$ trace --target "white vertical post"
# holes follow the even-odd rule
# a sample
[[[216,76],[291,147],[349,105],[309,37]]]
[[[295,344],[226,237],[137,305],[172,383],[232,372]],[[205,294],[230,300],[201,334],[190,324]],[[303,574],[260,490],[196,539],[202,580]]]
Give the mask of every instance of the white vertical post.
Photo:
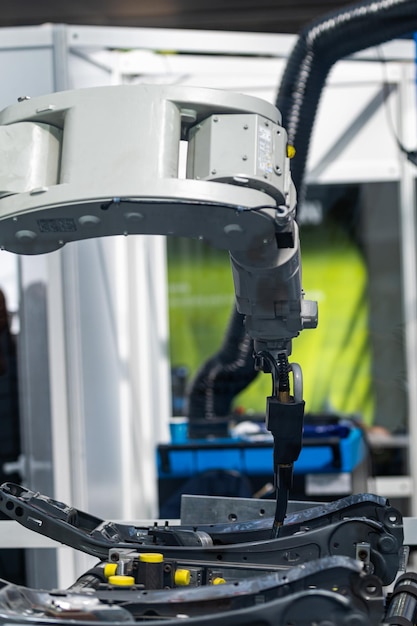
[[[48,279],[47,296],[48,342],[50,381],[52,445],[52,452],[54,495],[62,501],[70,503],[73,499],[73,487],[71,437],[68,395],[72,390],[68,389],[67,354],[63,285],[62,257],[60,253],[47,256]],[[63,588],[76,579],[75,554],[66,550],[57,550],[57,582],[59,587]]]
[[[417,516],[417,457],[415,453],[417,442],[417,254],[416,215],[415,172],[403,154],[401,160],[400,198],[402,267],[404,320],[404,335],[407,378],[408,408],[409,448],[408,460],[409,469],[413,484],[410,501],[410,515]],[[408,107],[415,99],[415,93],[416,85],[406,64],[401,70],[401,80],[399,86],[399,118],[400,140],[403,145],[407,145],[407,119]]]
[[[127,379],[120,381],[122,448],[120,452],[122,461],[122,484],[124,508],[124,515],[130,519],[151,518],[157,515],[156,447],[159,442],[167,440],[171,401],[169,369],[167,304],[167,286],[165,250],[165,237],[141,237],[122,239],[117,242],[116,262],[117,274],[121,280],[116,279],[116,300],[119,311],[118,318],[121,360],[126,363]]]

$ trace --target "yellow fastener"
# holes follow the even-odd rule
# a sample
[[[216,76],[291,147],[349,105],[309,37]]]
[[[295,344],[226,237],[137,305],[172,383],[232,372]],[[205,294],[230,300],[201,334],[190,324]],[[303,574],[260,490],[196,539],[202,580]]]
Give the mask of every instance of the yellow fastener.
[[[287,155],[289,159],[291,159],[295,156],[296,152],[296,151],[295,147],[289,144],[287,146]]]
[[[104,575],[107,579],[108,578],[115,575],[117,570],[117,563],[106,563],[104,567]]]
[[[180,586],[186,586],[190,584],[191,575],[189,570],[185,569],[177,569],[174,575],[174,579],[175,585]]]
[[[112,575],[114,576],[110,576],[108,580],[109,584],[116,586],[130,587],[134,585],[135,581],[134,577],[130,576],[120,575]]]
[[[141,562],[150,563],[159,563],[163,562],[163,554],[159,553],[142,553],[139,555],[139,559]]]

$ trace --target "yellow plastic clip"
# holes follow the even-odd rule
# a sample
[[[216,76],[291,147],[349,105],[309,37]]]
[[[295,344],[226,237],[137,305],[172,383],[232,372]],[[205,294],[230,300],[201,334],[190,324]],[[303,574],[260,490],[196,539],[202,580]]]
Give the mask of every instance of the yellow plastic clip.
[[[116,586],[127,587],[131,587],[135,584],[135,580],[133,576],[119,575],[113,575],[108,578],[108,581],[110,585]]]
[[[184,569],[179,569],[181,568],[177,569],[176,570],[174,576],[174,582],[176,586],[188,586],[190,583],[191,575],[190,570]]]
[[[164,556],[163,558],[163,554],[159,553],[142,553],[139,555],[139,559],[141,562],[150,563],[159,563],[163,562]]]
[[[117,570],[117,563],[106,563],[104,567],[104,575],[107,579],[111,576],[113,576],[116,574]]]
[[[295,156],[296,152],[296,150],[294,146],[289,144],[287,144],[287,156],[290,160],[291,159]]]

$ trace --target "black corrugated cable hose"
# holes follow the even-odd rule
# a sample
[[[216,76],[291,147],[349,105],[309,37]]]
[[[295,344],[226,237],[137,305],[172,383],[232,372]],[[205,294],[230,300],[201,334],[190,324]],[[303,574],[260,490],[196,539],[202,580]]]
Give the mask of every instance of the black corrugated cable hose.
[[[244,326],[244,317],[234,308],[224,340],[220,350],[207,361],[200,369],[192,382],[188,397],[188,410],[189,420],[210,419],[229,416],[234,397],[242,390],[247,387],[257,374],[254,368],[253,349],[253,343],[246,333]]]
[[[350,5],[340,10],[335,11],[312,23],[301,32],[287,63],[276,100],[276,105],[282,115],[282,123],[288,134],[288,142],[297,150],[291,162],[292,179],[299,194],[303,184],[310,140],[321,95],[329,71],[337,61],[362,50],[414,32],[417,28],[417,0],[370,0]]]

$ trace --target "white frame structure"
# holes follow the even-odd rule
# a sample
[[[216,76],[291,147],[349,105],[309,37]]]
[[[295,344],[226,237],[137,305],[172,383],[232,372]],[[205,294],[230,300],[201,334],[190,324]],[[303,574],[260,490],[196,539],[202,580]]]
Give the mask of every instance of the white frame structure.
[[[50,414],[43,425],[31,408],[31,394],[44,393],[29,386],[30,370],[22,379],[24,424],[32,424],[25,451],[25,478],[30,487],[42,490],[46,484],[39,472],[49,460],[35,458],[40,428],[51,428],[50,477],[55,497],[102,517],[132,520],[156,515],[156,473],[154,453],[156,443],[167,440],[170,396],[165,250],[163,238],[141,238],[85,241],[44,257],[20,257],[21,301],[24,307],[26,289],[35,278],[46,286],[47,353],[41,355],[48,360],[44,383],[49,395]],[[294,36],[178,30],[47,25],[0,29],[0,75],[2,79],[1,108],[24,96],[34,96],[67,89],[135,82],[172,83],[230,89],[273,100],[287,58],[295,41]],[[392,88],[388,104],[395,112],[401,139],[409,149],[415,148],[416,124],[414,44],[404,40],[383,45],[380,51],[367,51],[349,60],[339,62],[331,72],[315,125],[308,165],[308,182],[324,183],[399,180],[403,232],[403,270],[409,409],[410,442],[417,442],[417,277],[415,209],[415,173],[402,157],[387,123],[381,97],[383,83],[388,81]],[[65,559],[58,558],[58,584],[70,583],[85,564],[79,554],[70,559],[65,552]],[[27,328],[21,339],[23,358],[37,348]],[[417,485],[417,462],[411,454],[411,479]],[[35,583],[53,584],[35,570]],[[417,516],[417,500],[412,489],[412,514]]]

